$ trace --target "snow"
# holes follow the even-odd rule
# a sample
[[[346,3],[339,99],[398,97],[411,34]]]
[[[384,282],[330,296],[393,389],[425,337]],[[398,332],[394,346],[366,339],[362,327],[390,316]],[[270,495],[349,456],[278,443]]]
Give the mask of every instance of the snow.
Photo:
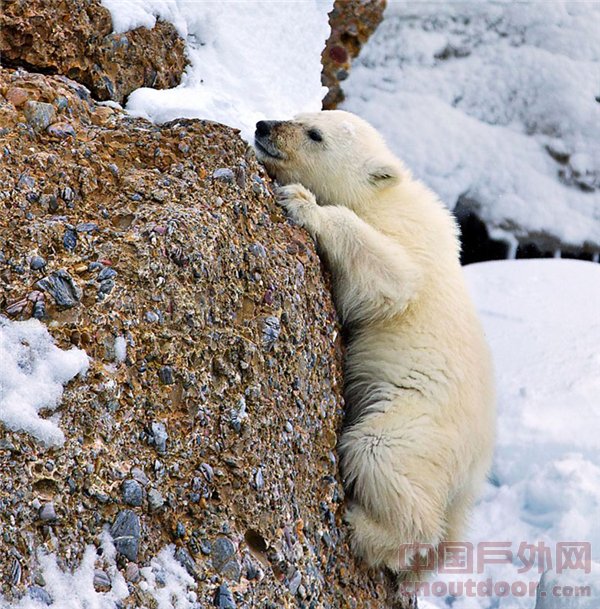
[[[525,236],[545,231],[566,245],[579,246],[588,240],[597,250],[600,246],[600,104],[597,99],[600,94],[600,4],[595,2],[397,2],[389,2],[383,22],[363,49],[344,86],[347,98],[342,107],[363,117],[384,133],[391,147],[417,176],[428,184],[451,209],[462,196],[489,226]]]
[[[157,604],[157,609],[195,609],[196,594],[192,590],[196,588],[195,580],[174,557],[174,546],[170,545],[162,549],[156,557],[152,559],[150,566],[141,569],[141,573],[145,580],[143,588],[152,595]]]
[[[329,34],[328,15],[334,0],[289,0],[283,3],[264,0],[207,1],[195,2],[180,0],[102,0],[102,4],[111,11],[115,31],[123,31],[140,26],[152,27],[157,17],[173,23],[186,43],[189,64],[179,86],[171,90],[137,89],[129,98],[126,109],[133,114],[161,123],[180,117],[209,119],[241,129],[242,136],[250,142],[256,121],[263,119],[286,119],[300,112],[319,110],[326,90],[320,83],[321,66],[320,55]]]
[[[128,587],[115,562],[116,552],[110,536],[105,530],[101,537],[102,554],[92,545],[87,546],[80,564],[72,571],[59,566],[55,555],[42,552],[37,553],[40,572],[45,582],[44,590],[49,594],[52,601],[49,605],[28,595],[16,603],[10,604],[0,596],[0,609],[83,609],[118,609],[124,605],[121,601],[130,598]],[[156,609],[193,609],[196,605],[195,581],[174,557],[175,546],[169,545],[162,549],[157,557],[153,558],[149,567],[141,569],[145,591],[155,602]],[[111,585],[109,591],[99,592],[94,589],[94,572],[101,568],[110,579]]]
[[[115,358],[118,363],[122,363],[126,360],[127,350],[127,344],[126,339],[122,336],[117,336],[115,339],[114,349],[115,351]]]
[[[574,571],[568,577],[576,577],[580,584],[593,586],[594,596],[574,606],[597,608],[600,594],[600,474],[600,329],[600,265],[588,262],[554,259],[539,259],[479,263],[465,267],[468,283],[482,319],[495,361],[498,397],[498,437],[491,480],[475,509],[466,541],[475,545],[481,542],[510,542],[514,560],[509,564],[488,565],[482,574],[454,575],[437,575],[432,579],[444,582],[474,580],[478,581],[537,582],[540,577],[539,562],[526,572],[518,573],[524,566],[518,555],[520,545],[544,543],[550,548],[553,564],[544,566],[556,569],[556,542],[589,542],[595,563],[592,574]],[[464,595],[453,600],[452,609],[532,609],[535,603],[531,596],[501,598]],[[426,598],[438,607],[446,607],[446,598]],[[563,586],[569,580],[559,576],[558,580]]]
[[[0,315],[0,420],[8,429],[29,433],[46,445],[61,445],[64,441],[64,435],[54,418],[47,419],[40,416],[40,410],[55,410],[61,402],[64,385],[78,374],[82,374],[87,371],[89,360],[85,352],[79,349],[62,350],[55,345],[45,326],[35,319],[21,322],[13,322]]]

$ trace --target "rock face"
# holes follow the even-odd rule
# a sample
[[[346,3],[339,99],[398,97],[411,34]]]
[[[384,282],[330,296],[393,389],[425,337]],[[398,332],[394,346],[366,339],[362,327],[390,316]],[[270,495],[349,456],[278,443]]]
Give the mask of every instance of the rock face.
[[[95,99],[123,102],[126,96],[139,87],[169,88],[178,85],[186,63],[183,41],[172,25],[159,21],[152,30],[140,28],[125,33],[113,34],[110,12],[100,4],[100,0],[26,0],[4,0],[0,14],[0,53],[2,65],[25,68],[39,72],[65,75],[87,86]]]
[[[305,233],[285,220],[275,205],[263,170],[234,130],[204,121],[179,120],[160,127],[93,102],[84,87],[62,76],[45,76],[0,69],[0,312],[16,320],[37,316],[46,324],[60,347],[79,346],[93,359],[86,378],[72,381],[58,410],[66,444],[46,451],[27,434],[0,431],[0,554],[13,557],[0,563],[0,593],[13,600],[28,591],[46,598],[35,552],[40,547],[56,553],[68,568],[78,564],[86,544],[98,545],[103,529],[115,535],[119,567],[131,591],[122,606],[151,606],[140,584],[140,569],[168,543],[177,545],[176,557],[195,578],[198,606],[384,608],[382,585],[354,564],[341,521],[342,488],[337,476],[335,445],[341,413],[340,352],[334,311],[317,255]],[[94,580],[98,590],[107,589],[114,574],[98,565]],[[41,107],[50,124],[40,123],[28,102]]]
[[[373,33],[382,20],[387,0],[335,0],[334,7],[329,16],[329,21],[331,28],[331,34],[322,53],[323,70],[322,75],[322,82],[329,90],[323,101],[323,109],[329,110],[334,108],[344,100],[344,94],[340,83],[347,78],[353,59],[358,56],[362,47]]]

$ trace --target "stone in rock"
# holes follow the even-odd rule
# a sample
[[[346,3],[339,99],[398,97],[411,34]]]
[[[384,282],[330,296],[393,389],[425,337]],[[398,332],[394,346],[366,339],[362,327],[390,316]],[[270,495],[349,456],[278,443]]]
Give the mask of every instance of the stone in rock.
[[[47,522],[51,522],[56,520],[57,516],[53,502],[48,502],[43,505],[40,509],[39,514],[40,519]]]
[[[131,510],[126,509],[119,512],[116,517],[111,527],[110,532],[113,539],[114,546],[118,553],[124,556],[133,562],[137,561],[141,531],[139,517]]]
[[[220,609],[236,609],[236,605],[231,592],[225,583],[220,585],[215,594],[214,601],[214,606]]]
[[[171,385],[174,383],[174,379],[173,370],[171,366],[163,366],[159,371],[159,378],[162,384],[167,385]]]
[[[148,493],[148,504],[150,511],[155,511],[161,508],[165,503],[164,499],[160,493],[155,489],[151,489]]]
[[[111,588],[111,582],[109,577],[107,573],[101,570],[97,569],[94,572],[93,583],[95,590],[99,592],[108,592]]]
[[[65,232],[63,238],[63,244],[66,250],[72,252],[76,247],[78,238],[75,230],[68,228]]]
[[[50,125],[46,130],[48,134],[58,138],[63,139],[69,137],[75,137],[76,133],[73,127],[69,123],[65,122],[59,122]]]
[[[128,562],[126,569],[125,576],[128,581],[135,583],[140,580],[140,572],[139,568],[137,564],[133,562]]]
[[[86,223],[81,223],[76,226],[75,229],[77,232],[84,233],[89,233],[94,232],[98,230],[98,226],[96,223],[92,222],[84,222]]]
[[[236,550],[234,545],[230,539],[220,535],[212,544],[211,550],[212,562],[213,568],[218,572],[233,558],[235,557]]]
[[[228,183],[232,183],[235,178],[234,173],[231,169],[227,168],[219,168],[214,171],[212,175],[213,179],[216,179]]]
[[[153,422],[151,425],[152,438],[152,442],[156,449],[159,454],[164,454],[166,451],[166,445],[168,438],[168,434],[166,428],[164,424],[160,422]]]
[[[56,119],[56,113],[53,105],[48,103],[33,101],[31,100],[24,103],[24,113],[28,123],[31,125],[36,132],[41,132],[48,128]]]
[[[193,578],[196,574],[196,564],[193,558],[185,548],[181,547],[176,550],[175,555],[176,560],[181,564]]]
[[[274,316],[270,316],[265,318],[263,324],[262,333],[263,343],[264,347],[268,349],[272,347],[277,340],[279,336],[280,332],[280,319]]]
[[[30,261],[30,268],[33,270],[39,270],[45,267],[46,263],[45,259],[39,256],[33,256]]]
[[[27,593],[31,600],[39,601],[47,605],[51,605],[53,602],[52,598],[48,592],[43,588],[37,585],[31,585],[28,589]]]
[[[61,269],[36,282],[36,287],[49,293],[53,297],[58,307],[70,308],[75,306],[80,302],[82,295],[82,291],[66,270]]]
[[[138,507],[142,505],[143,496],[143,492],[141,484],[135,480],[129,479],[122,482],[122,493],[124,502],[129,505]]]

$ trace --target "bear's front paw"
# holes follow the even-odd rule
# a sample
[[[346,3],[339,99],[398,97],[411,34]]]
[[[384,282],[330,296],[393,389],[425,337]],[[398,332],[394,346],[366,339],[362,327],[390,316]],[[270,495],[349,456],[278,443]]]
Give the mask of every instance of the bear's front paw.
[[[297,224],[306,228],[309,232],[313,233],[316,229],[316,223],[318,219],[318,214],[320,209],[312,192],[300,184],[293,184],[281,187],[277,190],[277,203],[285,210],[287,215]]]

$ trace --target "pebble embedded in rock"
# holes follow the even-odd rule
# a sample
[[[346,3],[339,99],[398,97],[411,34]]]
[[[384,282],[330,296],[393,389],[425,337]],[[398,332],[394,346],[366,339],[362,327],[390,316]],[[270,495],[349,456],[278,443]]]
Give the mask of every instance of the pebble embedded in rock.
[[[213,568],[218,572],[235,556],[236,550],[234,545],[230,539],[224,536],[220,536],[212,543],[211,550],[211,557]]]
[[[56,113],[53,105],[48,103],[33,101],[30,100],[24,103],[24,113],[28,122],[36,132],[41,132],[51,125],[56,120]]]
[[[42,505],[39,512],[39,516],[42,521],[49,522],[55,521],[57,518],[57,516],[53,502],[49,502]]]
[[[241,566],[237,560],[233,559],[225,564],[220,570],[220,574],[225,578],[232,581],[238,582],[241,576]]]
[[[137,564],[133,562],[129,562],[126,567],[125,578],[130,582],[135,583],[140,580],[140,570]]]
[[[141,484],[135,480],[129,479],[122,482],[122,491],[123,501],[129,505],[137,507],[142,506],[143,496],[143,490]]]
[[[21,190],[30,189],[34,187],[36,182],[34,178],[24,172],[19,178],[17,184],[17,188]]]
[[[63,139],[69,137],[75,137],[76,133],[72,125],[66,122],[60,122],[49,125],[46,130],[48,134],[58,138]]]
[[[75,228],[75,230],[80,233],[90,233],[94,232],[98,230],[98,226],[96,223],[92,222],[86,222],[78,224]]]
[[[20,107],[28,100],[30,96],[30,92],[20,87],[11,87],[5,94],[6,99],[16,107]]]
[[[151,512],[156,511],[163,507],[165,501],[161,494],[155,489],[151,489],[148,493],[148,507]]]
[[[144,471],[139,468],[135,467],[131,469],[131,476],[137,481],[144,486],[148,485],[150,481],[149,480],[149,479],[144,472]]]
[[[255,255],[259,257],[266,258],[267,254],[266,250],[262,244],[258,243],[255,243],[250,246],[250,251]]]
[[[234,181],[235,177],[234,173],[231,169],[227,168],[218,168],[213,172],[212,176],[213,178],[227,183],[231,183]]]
[[[115,548],[119,554],[124,556],[133,562],[137,561],[141,531],[139,517],[132,511],[127,509],[119,512],[116,517],[110,529],[111,534]]]
[[[31,270],[39,270],[45,267],[46,263],[45,259],[39,256],[33,256],[30,261],[30,266]]]
[[[158,322],[160,318],[158,314],[153,311],[147,311],[144,316],[147,323],[154,323]]]
[[[236,609],[236,605],[232,594],[227,585],[223,582],[218,588],[215,593],[214,604],[217,608],[222,609]]]
[[[166,444],[168,440],[168,434],[165,427],[164,423],[158,422],[154,422],[151,424],[152,442],[156,449],[159,454],[164,454],[166,451]]]
[[[174,379],[173,370],[171,366],[164,366],[159,369],[159,377],[162,384],[167,385],[171,385],[175,382]]]
[[[71,202],[74,198],[75,194],[73,190],[69,186],[65,186],[67,187],[62,188],[59,194],[62,199],[66,202]]]
[[[49,293],[53,298],[59,307],[70,308],[75,306],[80,302],[82,295],[82,291],[67,271],[61,269],[36,282],[36,287]]]
[[[107,592],[111,590],[111,582],[108,574],[104,571],[97,569],[94,572],[93,585],[96,591],[101,592]]]
[[[76,248],[77,244],[77,240],[78,240],[76,231],[70,228],[65,230],[63,238],[63,245],[65,249],[71,252]]]
[[[278,339],[280,332],[280,320],[278,317],[270,316],[264,319],[262,332],[263,344],[264,348],[270,349]]]
[[[46,315],[45,302],[42,300],[34,303],[32,314],[32,317],[39,320],[43,319]]]
[[[28,596],[32,600],[39,601],[47,605],[51,605],[53,602],[52,598],[48,592],[42,587],[37,585],[30,585],[27,591]]]
[[[188,551],[185,548],[181,547],[176,550],[175,555],[176,560],[181,564],[192,577],[196,576],[196,564],[194,560]]]
[[[289,581],[287,585],[289,590],[292,595],[296,595],[300,586],[302,579],[302,575],[300,571],[296,570],[294,574]]]
[[[114,278],[119,273],[110,267],[104,267],[100,272],[98,275],[98,281],[102,282],[106,280]]]

